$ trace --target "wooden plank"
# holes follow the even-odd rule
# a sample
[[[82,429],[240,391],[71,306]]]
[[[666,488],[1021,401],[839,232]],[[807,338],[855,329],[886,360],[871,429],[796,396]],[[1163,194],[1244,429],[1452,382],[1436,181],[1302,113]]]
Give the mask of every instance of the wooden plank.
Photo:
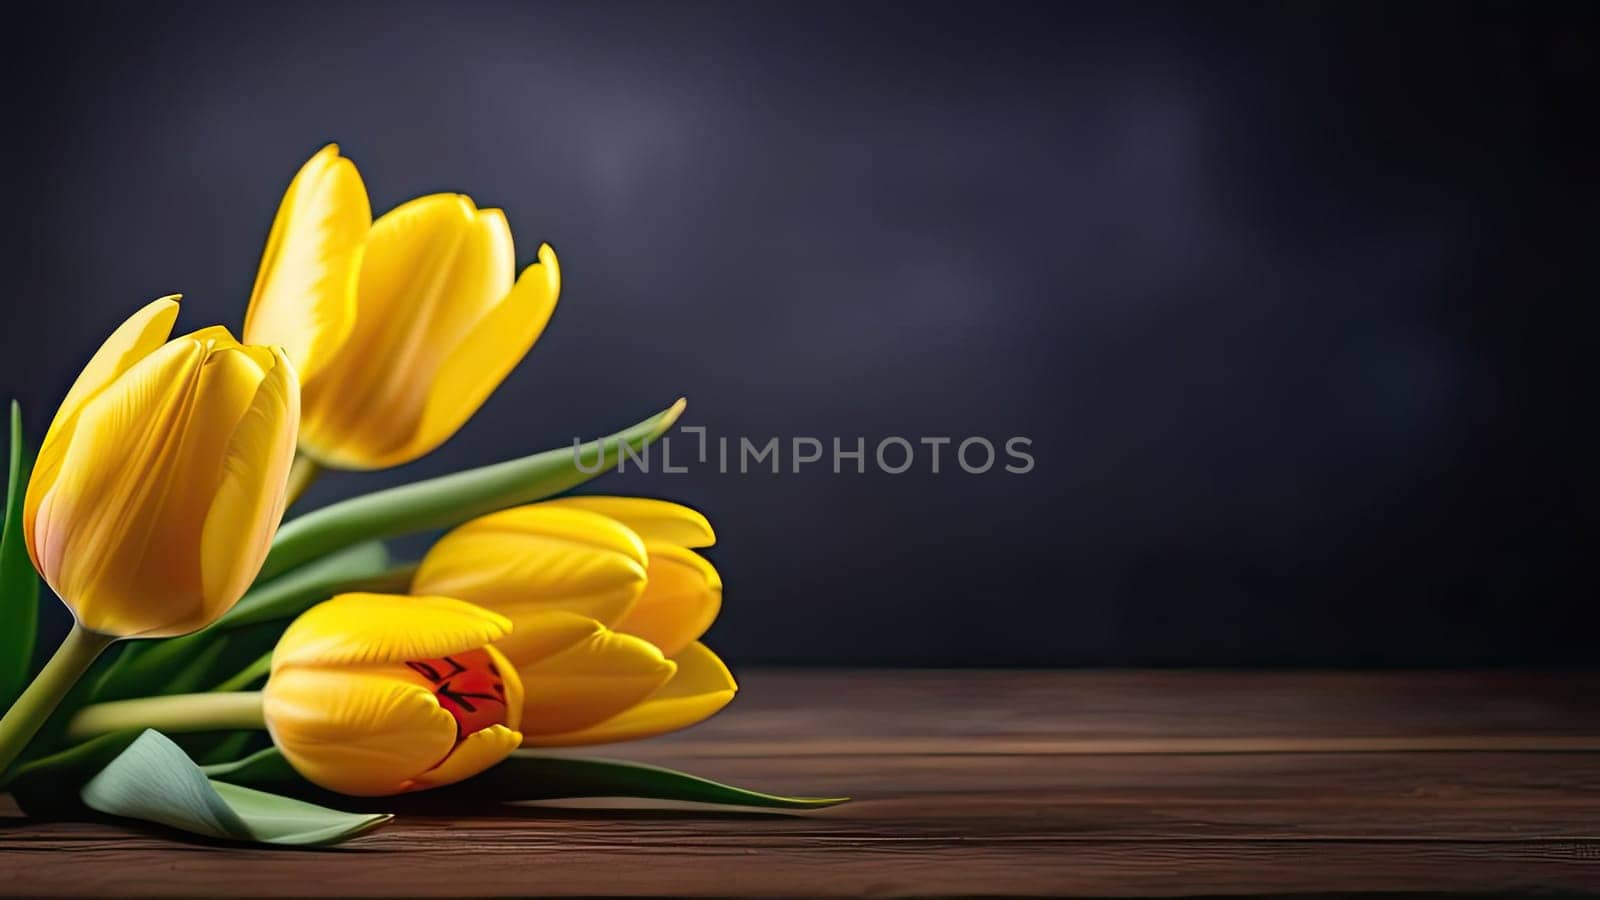
[[[728,713],[685,734],[605,750],[767,790],[854,795],[856,803],[800,815],[704,810],[615,809],[599,803],[517,807],[474,818],[409,817],[333,852],[263,851],[177,841],[157,829],[0,819],[0,878],[10,893],[37,895],[230,896],[447,896],[469,894],[752,896],[947,895],[1152,895],[1338,892],[1600,890],[1600,703],[1600,675],[1576,673],[1374,673],[780,672],[746,673],[741,701]]]

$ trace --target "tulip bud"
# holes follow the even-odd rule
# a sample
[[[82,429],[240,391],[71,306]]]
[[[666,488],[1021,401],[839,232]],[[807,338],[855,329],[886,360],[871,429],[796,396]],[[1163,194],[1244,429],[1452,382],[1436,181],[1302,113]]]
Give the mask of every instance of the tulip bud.
[[[107,340],[70,389],[43,441],[24,501],[24,536],[35,567],[87,631],[111,637],[163,637],[189,633],[214,621],[240,598],[259,571],[283,512],[285,481],[295,442],[299,392],[295,373],[281,349],[241,345],[220,326],[166,341],[179,307],[174,298],[163,298],[143,307]]]
[[[516,623],[511,636],[496,644],[518,669],[527,692],[522,729],[527,745],[587,744],[642,738],[686,727],[714,714],[729,702],[738,688],[724,664],[698,640],[720,611],[722,583],[714,567],[691,549],[714,543],[712,528],[700,513],[675,503],[638,498],[574,497],[510,509],[478,518],[445,535],[425,556],[411,586],[416,593],[451,595],[503,613]]]
[[[281,349],[241,345],[222,327],[208,328],[167,341],[179,308],[174,296],[148,303],[114,332],[85,366],[63,401],[43,440],[24,497],[22,520],[25,543],[34,566],[74,615],[75,625],[35,679],[0,720],[0,774],[16,759],[69,689],[112,641],[182,635],[212,623],[237,602],[260,570],[283,513],[300,412],[296,372]]]
[[[519,745],[524,696],[519,674],[491,644],[511,633],[511,622],[496,613],[447,597],[342,594],[305,612],[285,631],[273,654],[271,675],[262,695],[262,715],[275,744],[301,776],[326,789],[359,796],[382,796],[430,788],[457,782],[495,765]]]
[[[300,441],[302,453],[320,465],[348,469],[378,469],[413,461],[441,444],[456,432],[533,346],[553,311],[561,287],[557,258],[549,245],[539,247],[538,260],[515,279],[515,252],[511,232],[502,211],[477,208],[469,197],[452,193],[423,196],[392,210],[372,224],[358,258],[349,244],[351,231],[368,211],[358,175],[331,147],[313,159],[295,180],[275,222],[247,321],[247,335],[280,335],[303,353],[306,372]],[[340,277],[355,271],[352,317],[341,313]]]

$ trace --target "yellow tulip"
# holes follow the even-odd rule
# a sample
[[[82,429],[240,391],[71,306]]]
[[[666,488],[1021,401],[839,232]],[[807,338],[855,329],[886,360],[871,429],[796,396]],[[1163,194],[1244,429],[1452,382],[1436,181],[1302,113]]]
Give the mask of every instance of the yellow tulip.
[[[281,349],[238,344],[224,328],[211,327],[168,341],[179,308],[175,296],[148,303],[114,332],[86,365],[63,401],[43,440],[24,498],[23,533],[34,566],[74,615],[74,628],[39,676],[0,722],[0,771],[15,758],[68,688],[113,639],[178,636],[208,625],[234,605],[258,573],[284,510],[286,480],[295,445],[299,392],[295,371]]]
[[[516,624],[511,636],[497,644],[517,668],[527,690],[522,729],[526,745],[590,744],[642,738],[686,727],[713,715],[731,700],[738,687],[724,664],[698,640],[720,611],[722,586],[715,568],[692,549],[711,545],[715,539],[710,524],[700,513],[678,504],[641,498],[573,497],[510,509],[476,519],[447,534],[425,556],[412,585],[413,592],[453,596],[503,613]]]
[[[105,342],[70,389],[45,437],[24,500],[24,536],[34,565],[86,630],[114,637],[164,637],[188,633],[214,621],[240,598],[259,570],[283,512],[285,481],[295,442],[298,402],[296,375],[281,349],[241,345],[219,326],[166,341],[179,309],[175,298],[162,298],[139,310]]]
[[[476,411],[537,340],[555,307],[561,283],[555,251],[541,244],[537,260],[515,278],[515,246],[503,212],[479,208],[464,194],[434,194],[411,200],[371,223],[365,190],[354,166],[331,145],[312,158],[295,178],[283,200],[268,243],[246,321],[246,340],[283,343],[305,375],[300,451],[316,464],[345,469],[378,469],[413,461],[445,442]]]
[[[513,626],[504,616],[447,597],[344,594],[306,611],[285,632],[274,650],[270,677],[262,694],[261,712],[274,742],[294,768],[309,781],[328,789],[357,796],[381,796],[425,789],[457,782],[497,764],[522,742],[518,727],[523,715],[523,686],[516,671],[491,643],[506,637]]]

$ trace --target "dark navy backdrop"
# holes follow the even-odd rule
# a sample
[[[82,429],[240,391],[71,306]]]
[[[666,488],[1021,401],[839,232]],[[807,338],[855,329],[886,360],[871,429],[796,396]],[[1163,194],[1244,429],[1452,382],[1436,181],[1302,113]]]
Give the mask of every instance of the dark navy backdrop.
[[[1597,585],[1579,530],[1589,511],[1596,181],[1591,126],[1599,98],[1594,7],[1391,4],[588,4],[391,3],[61,5],[5,31],[5,327],[0,336],[0,388],[22,397],[35,440],[82,360],[122,316],[159,293],[186,292],[183,326],[239,322],[276,201],[294,167],[328,139],[358,161],[379,210],[419,193],[452,188],[507,210],[525,260],[542,239],[559,249],[567,286],[547,337],[471,424],[440,452],[403,470],[327,480],[315,501],[538,449],[629,423],[687,394],[689,422],[730,437],[1030,436],[1032,473],[856,475],[813,465],[798,475],[634,474],[599,486],[692,501],[719,525],[728,605],[711,637],[732,661],[874,664],[1320,664],[1571,663],[1591,660],[1592,633],[1576,626]]]

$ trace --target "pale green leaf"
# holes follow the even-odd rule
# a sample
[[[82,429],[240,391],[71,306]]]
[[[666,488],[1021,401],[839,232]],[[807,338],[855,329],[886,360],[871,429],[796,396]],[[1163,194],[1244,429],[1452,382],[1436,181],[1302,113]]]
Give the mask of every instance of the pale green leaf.
[[[151,822],[211,838],[242,842],[306,846],[335,844],[390,820],[391,815],[347,813],[229,783],[209,780],[178,746],[158,732],[147,730],[83,787],[79,795],[88,807],[106,814]]]

